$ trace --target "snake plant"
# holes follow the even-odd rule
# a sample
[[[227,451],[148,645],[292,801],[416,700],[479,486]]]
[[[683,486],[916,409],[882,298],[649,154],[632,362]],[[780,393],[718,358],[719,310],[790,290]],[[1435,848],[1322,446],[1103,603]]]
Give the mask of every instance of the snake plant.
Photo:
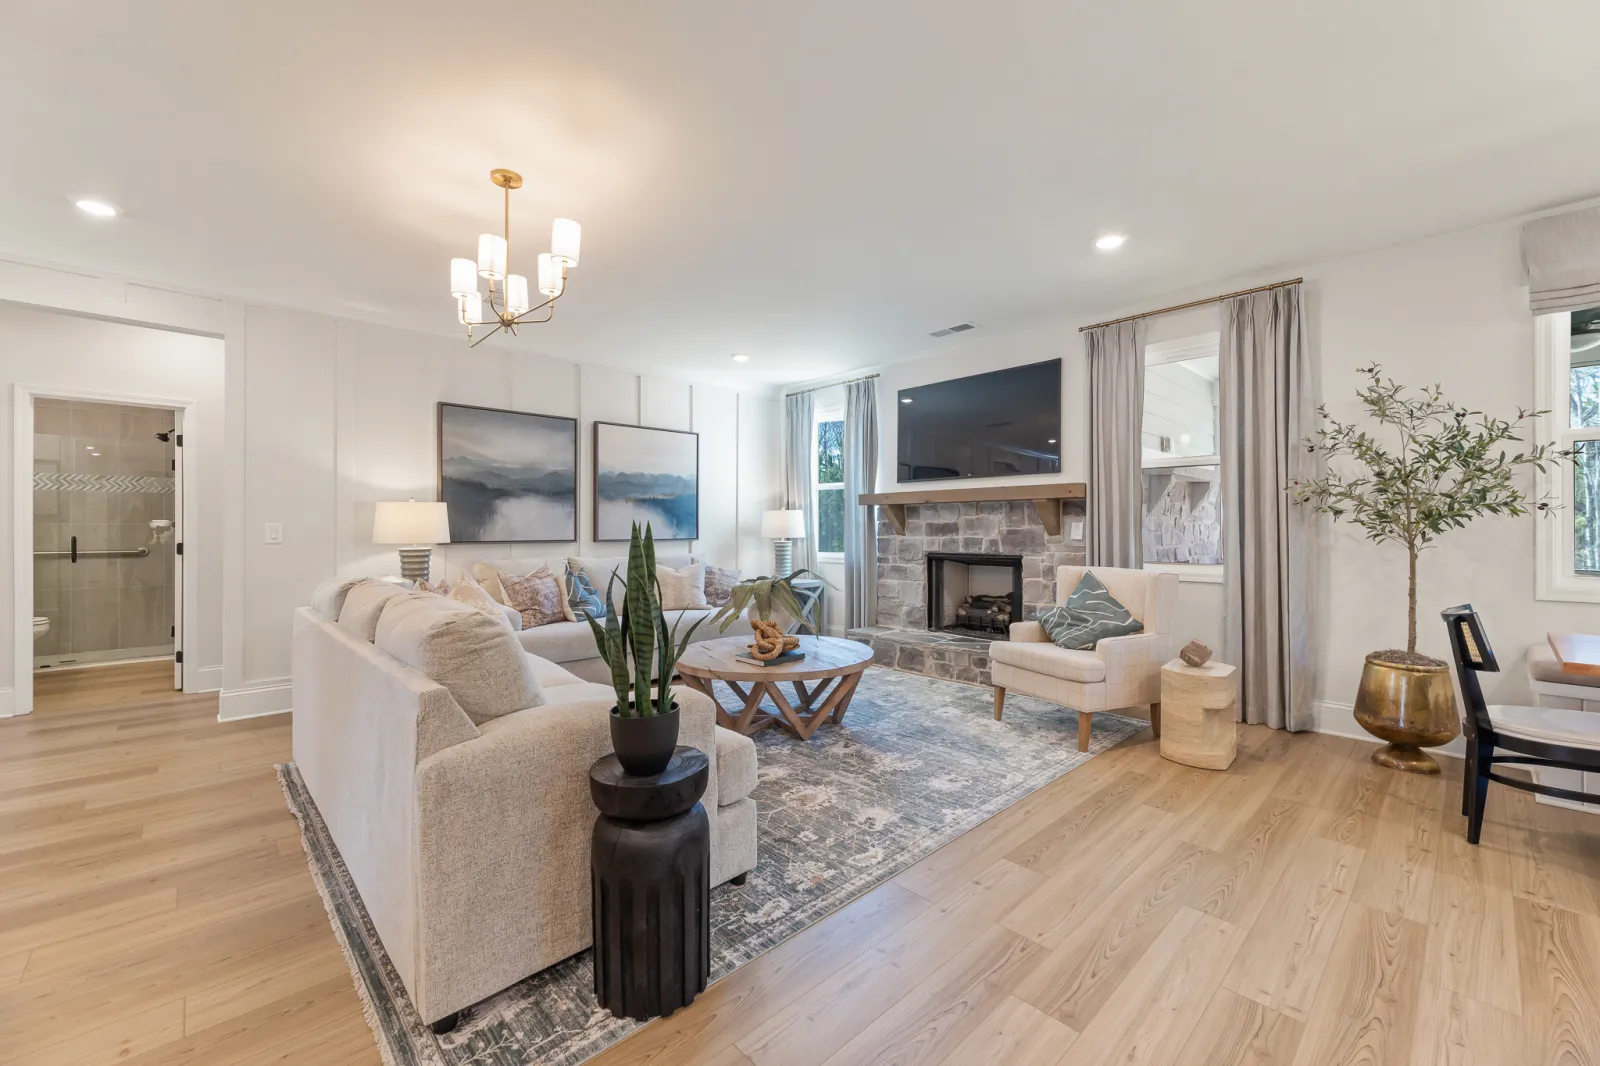
[[[617,697],[617,714],[622,717],[650,717],[674,710],[669,685],[677,663],[703,618],[697,619],[679,639],[677,621],[669,631],[663,614],[652,529],[647,523],[642,532],[636,521],[631,533],[623,604],[620,613],[614,606],[612,592],[618,576],[614,571],[605,589],[605,616],[599,620],[585,610],[585,616],[594,634],[599,653],[610,669],[612,685]],[[661,681],[659,686],[652,686],[652,674]]]

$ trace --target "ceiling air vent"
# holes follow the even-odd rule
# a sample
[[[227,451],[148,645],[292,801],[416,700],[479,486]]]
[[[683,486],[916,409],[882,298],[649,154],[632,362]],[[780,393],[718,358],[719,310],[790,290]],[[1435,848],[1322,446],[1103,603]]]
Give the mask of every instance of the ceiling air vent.
[[[977,328],[976,324],[969,322],[965,322],[932,332],[930,336],[937,338],[944,337],[953,334],[960,333]]]

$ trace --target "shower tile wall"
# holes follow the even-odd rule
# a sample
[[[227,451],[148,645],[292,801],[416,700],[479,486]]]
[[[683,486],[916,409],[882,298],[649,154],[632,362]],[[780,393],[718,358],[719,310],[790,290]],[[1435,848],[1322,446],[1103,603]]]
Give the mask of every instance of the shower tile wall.
[[[171,654],[175,549],[171,543],[152,543],[151,519],[173,519],[173,445],[156,440],[155,434],[173,428],[172,412],[130,406],[39,400],[35,407],[35,551],[67,550],[74,535],[80,551],[150,549],[145,558],[35,559],[35,614],[51,618],[50,632],[35,642],[36,666]]]

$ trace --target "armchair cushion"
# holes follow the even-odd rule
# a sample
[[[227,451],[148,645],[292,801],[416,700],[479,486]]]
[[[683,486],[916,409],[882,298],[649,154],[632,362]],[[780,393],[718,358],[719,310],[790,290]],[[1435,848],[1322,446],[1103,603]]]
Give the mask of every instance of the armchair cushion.
[[[1051,643],[1007,642],[995,641],[990,648],[990,657],[992,661],[1047,676],[1084,683],[1102,682],[1106,679],[1107,663],[1093,651],[1063,649]]]
[[[1063,649],[1082,650],[1092,649],[1102,639],[1122,636],[1138,632],[1144,628],[1143,624],[1112,596],[1093,573],[1085,572],[1064,604],[1040,612],[1039,621],[1054,643]]]

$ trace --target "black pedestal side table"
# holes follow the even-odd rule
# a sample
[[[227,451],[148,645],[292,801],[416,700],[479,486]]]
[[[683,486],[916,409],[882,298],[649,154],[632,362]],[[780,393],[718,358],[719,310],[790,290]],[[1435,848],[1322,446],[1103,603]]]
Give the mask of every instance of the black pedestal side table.
[[[601,813],[593,828],[591,858],[594,988],[598,1004],[616,1016],[642,1020],[669,1014],[693,1001],[708,985],[710,964],[709,912],[710,840],[708,815],[699,801],[709,782],[709,761],[704,752],[680,745],[664,773],[650,777],[626,774],[614,754],[598,760],[590,769],[590,794]]]

